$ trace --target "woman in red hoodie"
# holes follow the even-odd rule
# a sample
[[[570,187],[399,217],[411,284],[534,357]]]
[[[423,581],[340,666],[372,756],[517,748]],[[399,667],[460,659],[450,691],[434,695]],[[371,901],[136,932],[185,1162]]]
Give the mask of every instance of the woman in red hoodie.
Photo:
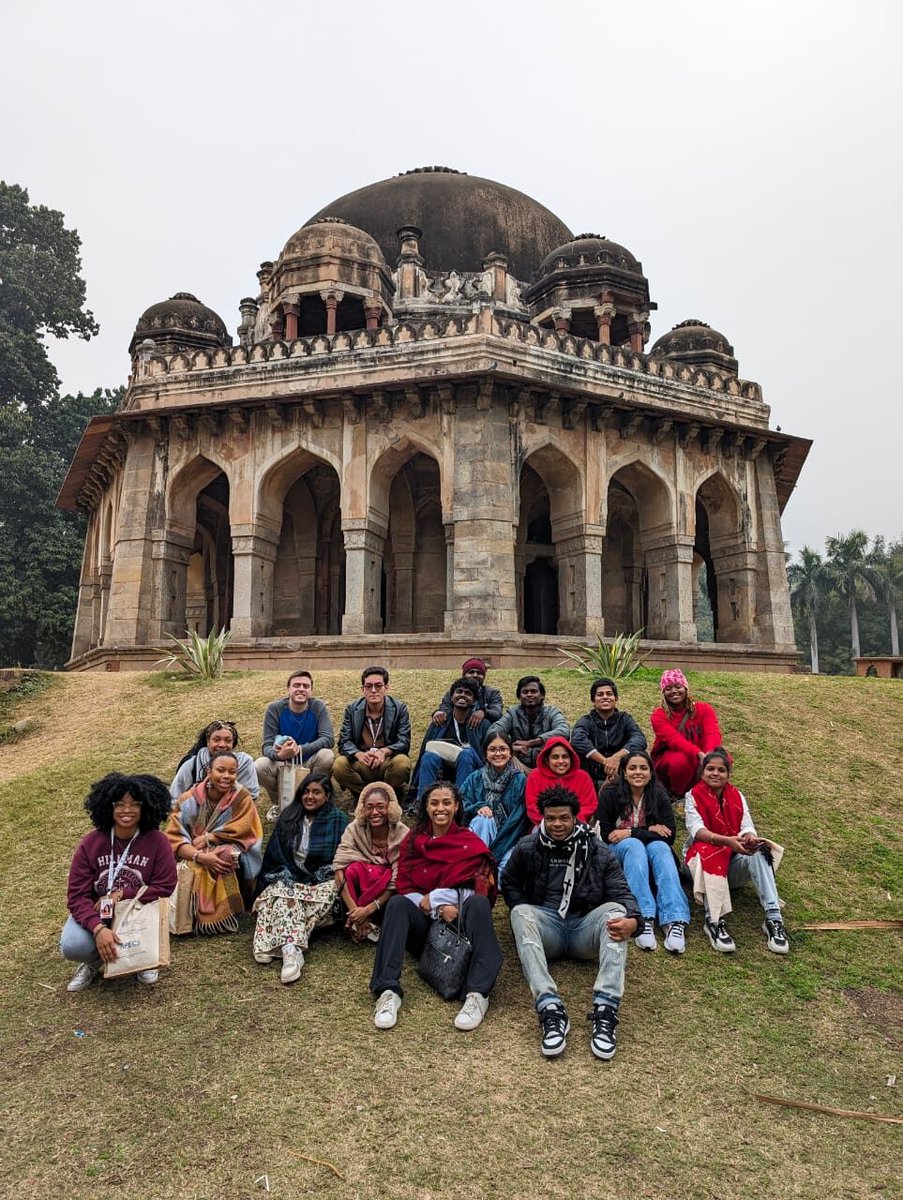
[[[721,745],[722,738],[716,713],[710,705],[692,698],[686,677],[678,668],[664,671],[661,678],[662,703],[651,715],[650,720],[655,739],[650,753],[654,764],[656,776],[674,799],[682,799],[700,777],[702,759],[706,754]]]
[[[525,796],[527,814],[534,826],[539,824],[541,817],[538,807],[539,794],[548,788],[558,784],[575,794],[579,803],[578,820],[587,824],[595,817],[598,801],[596,789],[590,775],[579,766],[579,757],[567,739],[559,735],[549,739],[538,755],[536,767],[528,774]]]

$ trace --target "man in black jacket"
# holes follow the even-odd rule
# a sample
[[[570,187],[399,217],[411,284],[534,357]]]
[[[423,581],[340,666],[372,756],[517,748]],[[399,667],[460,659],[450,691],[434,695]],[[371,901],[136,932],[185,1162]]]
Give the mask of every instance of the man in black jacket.
[[[622,759],[639,750],[646,750],[647,739],[631,715],[618,709],[618,687],[612,679],[598,678],[592,684],[589,692],[593,708],[587,715],[579,719],[573,727],[571,743],[580,757],[582,767],[590,774],[598,790],[606,783],[616,779]]]
[[[502,892],[509,907],[512,930],[526,980],[531,989],[540,1024],[542,1053],[549,1058],[563,1053],[570,1026],[566,1010],[549,970],[548,959],[567,957],[599,962],[593,989],[591,1048],[596,1057],[608,1060],[615,1055],[618,1012],[623,993],[628,942],[642,917],[617,860],[587,826],[577,821],[580,801],[567,788],[557,785],[540,792],[538,806],[543,819],[537,828],[517,843],[502,878]]]
[[[338,742],[339,753],[332,771],[336,782],[357,798],[365,784],[378,780],[388,783],[398,794],[403,794],[411,774],[410,748],[411,728],[407,705],[388,695],[389,673],[383,666],[370,666],[361,673],[362,697],[348,705],[345,710]]]

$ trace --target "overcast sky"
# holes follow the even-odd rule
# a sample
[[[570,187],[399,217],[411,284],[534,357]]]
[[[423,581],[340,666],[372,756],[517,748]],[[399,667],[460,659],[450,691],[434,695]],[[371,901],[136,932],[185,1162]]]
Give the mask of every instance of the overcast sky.
[[[574,232],[593,231],[623,243],[642,261],[658,311],[652,316],[653,340],[689,316],[722,330],[735,347],[742,377],[760,382],[775,426],[816,441],[783,520],[791,549],[857,526],[893,537],[903,533],[903,425],[898,344],[903,315],[901,155],[902,5],[891,1],[657,0],[535,5],[521,2],[282,4],[158,0],[152,5],[6,0],[4,22],[0,177],[28,188],[32,202],[61,210],[80,234],[89,305],[102,327],[97,339],[51,346],[66,391],[124,383],[129,337],[142,310],[180,290],[191,291],[221,314],[234,336],[240,297],[257,292],[256,272],[315,211],[349,190],[417,166],[439,163],[515,186],[551,208]]]

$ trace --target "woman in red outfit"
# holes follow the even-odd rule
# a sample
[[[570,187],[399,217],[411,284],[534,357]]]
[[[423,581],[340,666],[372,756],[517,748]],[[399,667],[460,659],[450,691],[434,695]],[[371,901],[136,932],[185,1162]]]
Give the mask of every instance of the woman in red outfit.
[[[541,817],[538,807],[538,797],[542,791],[559,784],[576,795],[579,803],[578,820],[587,824],[594,819],[598,803],[598,796],[591,776],[579,766],[579,757],[567,739],[558,735],[549,739],[538,755],[536,767],[528,774],[525,795],[527,815],[534,826],[539,824]]]
[[[721,734],[716,713],[710,705],[692,698],[685,675],[678,668],[664,671],[661,680],[662,701],[660,707],[653,711],[650,719],[655,738],[651,751],[657,777],[673,797],[681,799],[700,777],[701,764],[705,754],[721,745]]]

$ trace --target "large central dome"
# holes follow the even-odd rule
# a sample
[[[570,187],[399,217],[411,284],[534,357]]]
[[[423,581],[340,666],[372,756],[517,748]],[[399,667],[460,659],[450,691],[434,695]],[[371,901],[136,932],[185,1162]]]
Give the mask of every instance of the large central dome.
[[[419,247],[428,267],[436,270],[481,271],[483,258],[493,250],[507,255],[511,273],[521,280],[529,280],[545,257],[556,247],[572,239],[573,234],[550,210],[521,192],[494,181],[468,175],[442,167],[426,167],[357,189],[322,208],[307,224],[327,216],[338,217],[370,234],[377,241],[389,265],[393,267],[399,254],[398,228],[408,225],[418,226],[423,232]]]

